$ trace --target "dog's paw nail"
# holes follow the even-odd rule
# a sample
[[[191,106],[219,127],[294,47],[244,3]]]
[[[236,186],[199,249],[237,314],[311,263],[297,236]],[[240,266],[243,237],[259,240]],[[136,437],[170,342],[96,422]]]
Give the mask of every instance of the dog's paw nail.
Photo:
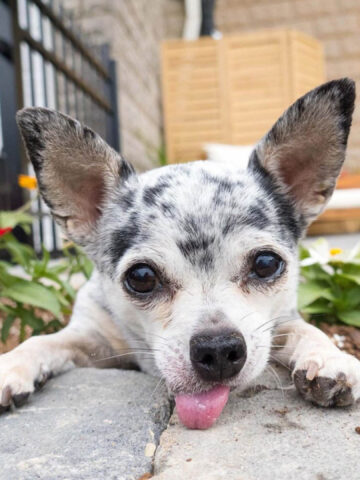
[[[5,407],[9,406],[11,402],[12,395],[11,388],[8,384],[2,391],[1,399],[0,404]]]
[[[44,373],[39,379],[35,380],[34,384],[34,388],[37,390],[41,389],[44,386],[51,376],[50,373]]]
[[[0,405],[0,414],[1,414],[9,410],[10,407],[8,406],[4,406]]]
[[[310,361],[308,365],[308,368],[306,374],[306,379],[310,381],[314,379],[318,373],[319,369],[319,365],[314,361]]]

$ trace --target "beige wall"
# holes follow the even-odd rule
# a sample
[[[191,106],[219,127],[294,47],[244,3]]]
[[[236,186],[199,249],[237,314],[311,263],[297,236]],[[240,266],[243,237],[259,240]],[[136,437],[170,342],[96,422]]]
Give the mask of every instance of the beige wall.
[[[216,15],[216,26],[224,34],[230,34],[259,29],[284,27],[297,29],[313,36],[323,42],[325,48],[327,80],[345,76],[349,76],[357,82],[358,97],[349,144],[347,163],[347,169],[360,171],[360,7],[360,0],[217,0]],[[172,0],[166,0],[167,6],[168,28],[166,32],[168,36],[179,34],[183,20],[180,1]]]
[[[349,170],[360,170],[360,38],[360,0],[217,0],[216,20],[218,28],[225,33],[233,33],[260,28],[291,27],[309,34],[323,42],[325,49],[327,79],[331,80],[339,77],[348,76],[356,80],[358,93],[357,107],[354,114],[353,125],[349,143],[347,166]]]
[[[110,42],[113,57],[118,61],[119,104],[123,153],[140,169],[145,169],[155,163],[149,159],[148,150],[144,144],[149,143],[159,146],[162,141],[162,129],[159,42],[164,38],[172,38],[181,36],[184,18],[183,0],[66,0],[66,5],[75,7],[76,17],[82,24],[85,30],[92,31],[96,38]],[[356,79],[360,98],[360,0],[217,0],[216,23],[219,30],[226,34],[266,28],[289,27],[308,33],[322,41],[325,47],[327,78],[331,79],[343,76],[349,76]],[[347,165],[348,169],[360,171],[360,108],[356,108],[349,147]]]
[[[96,42],[109,42],[112,56],[117,62],[118,97],[120,120],[120,135],[123,154],[140,170],[144,170],[156,164],[156,154],[151,147],[159,147],[162,142],[162,121],[160,79],[160,42],[164,35],[163,0],[66,0],[65,4],[67,8],[73,9],[76,22],[80,23],[85,32],[91,32],[92,39]]]

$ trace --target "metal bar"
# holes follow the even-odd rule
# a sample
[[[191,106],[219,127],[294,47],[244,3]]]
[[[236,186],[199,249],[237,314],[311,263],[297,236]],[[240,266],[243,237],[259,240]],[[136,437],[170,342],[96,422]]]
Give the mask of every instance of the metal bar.
[[[21,63],[20,44],[20,28],[18,22],[18,13],[17,0],[14,0],[10,3],[12,15],[12,23],[14,43],[13,49],[13,53],[15,72],[16,79],[17,101],[17,108],[19,109],[23,108],[24,104],[23,94],[22,77]],[[25,159],[25,152],[22,146],[22,158]]]
[[[107,111],[111,113],[112,109],[108,101],[104,99],[91,87],[90,87],[70,69],[52,53],[45,49],[43,45],[39,42],[33,39],[33,37],[25,30],[19,28],[19,34],[22,40],[28,43],[30,47],[40,53],[44,58],[50,62],[67,77],[70,79],[81,89],[88,95],[102,108]]]
[[[50,8],[40,0],[31,0],[39,9],[42,14],[48,17],[55,26],[81,53],[94,67],[105,79],[109,79],[109,74],[99,60],[88,51],[88,50],[76,36],[73,32],[64,25],[59,17],[55,14],[51,8]]]
[[[52,64],[51,66],[54,85],[54,105],[55,109],[58,109],[58,81],[57,72],[54,66]],[[59,243],[56,229],[56,225],[54,220],[52,220],[52,230],[54,242],[54,250],[57,251],[59,250]],[[55,45],[55,31],[53,23],[50,22],[50,30],[52,49],[55,53],[56,46]],[[53,0],[50,0],[50,8],[52,8]]]
[[[110,101],[113,108],[113,112],[111,116],[107,113],[107,117],[111,117],[111,127],[110,125],[111,134],[109,131],[111,138],[111,145],[116,151],[121,152],[120,126],[119,123],[120,123],[118,111],[117,85],[116,64],[115,60],[109,60],[109,69],[111,78],[110,89]]]

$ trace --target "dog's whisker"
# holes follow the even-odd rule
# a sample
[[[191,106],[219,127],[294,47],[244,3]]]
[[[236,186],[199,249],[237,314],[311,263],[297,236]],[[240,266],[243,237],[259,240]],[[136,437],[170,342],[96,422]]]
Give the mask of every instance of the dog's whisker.
[[[152,359],[155,355],[155,354],[149,351],[132,351],[130,352],[124,353],[111,356],[102,358],[100,359],[94,360],[94,363],[98,363],[99,362],[108,360],[122,357],[130,355],[141,354],[146,354],[150,356],[152,355],[153,356]]]
[[[155,349],[148,344],[150,343],[144,340],[132,340],[128,343],[135,344],[141,344],[145,345],[150,349],[154,350]],[[166,345],[166,342],[159,342],[160,345]]]
[[[276,348],[281,349],[292,348],[292,347],[284,345],[285,346],[277,345],[256,345],[257,348],[267,348],[271,349]]]
[[[275,379],[275,381],[282,393],[284,404],[285,402],[285,398],[284,389],[282,385],[281,380],[279,376],[275,370],[268,364],[267,367],[268,370],[272,375]]]
[[[276,357],[271,355],[270,353],[269,356],[274,362],[278,363],[291,372],[291,371],[290,367],[281,361]]]
[[[284,318],[287,320],[285,321],[289,321],[290,318],[293,318],[289,315],[281,315],[277,317],[272,317],[268,320],[259,326],[255,329],[255,333],[257,331],[271,322],[275,322],[275,324],[274,326],[278,325],[276,322],[278,320]]]
[[[241,322],[245,319],[254,314],[256,314],[256,312],[254,311],[252,311],[248,313],[243,316],[239,321],[240,322]]]
[[[162,382],[165,382],[165,378],[163,375],[157,383],[155,387],[153,392],[152,393],[149,398],[149,401],[151,401],[160,385],[161,385]]]
[[[285,337],[287,337],[295,334],[292,332],[289,333],[281,334],[272,335],[272,338]]]
[[[281,325],[283,325],[292,321],[293,319],[294,318],[289,318],[280,322],[278,322],[273,325],[272,325],[266,329],[262,330],[262,333],[264,333],[268,331],[276,328]]]

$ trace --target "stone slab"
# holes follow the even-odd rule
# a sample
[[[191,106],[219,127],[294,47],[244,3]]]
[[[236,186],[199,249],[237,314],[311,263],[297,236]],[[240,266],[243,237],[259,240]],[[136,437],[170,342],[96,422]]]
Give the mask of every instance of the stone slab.
[[[216,425],[205,431],[188,430],[179,424],[176,413],[172,416],[169,426],[162,435],[160,445],[156,453],[154,480],[182,480],[186,479],[207,480],[360,480],[360,435],[355,432],[355,428],[360,425],[360,406],[341,409],[323,409],[307,403],[301,399],[290,385],[288,375],[278,370],[282,384],[291,388],[283,391],[267,374],[259,380],[255,389],[242,395],[235,391],[230,394],[229,401]]]
[[[0,416],[0,480],[33,480],[37,479],[52,480],[80,479],[85,480],[134,480],[151,471],[153,456],[161,432],[167,424],[171,410],[166,391],[157,378],[133,371],[87,369],[76,369],[48,382],[42,390],[34,394],[28,403],[19,409]]]

